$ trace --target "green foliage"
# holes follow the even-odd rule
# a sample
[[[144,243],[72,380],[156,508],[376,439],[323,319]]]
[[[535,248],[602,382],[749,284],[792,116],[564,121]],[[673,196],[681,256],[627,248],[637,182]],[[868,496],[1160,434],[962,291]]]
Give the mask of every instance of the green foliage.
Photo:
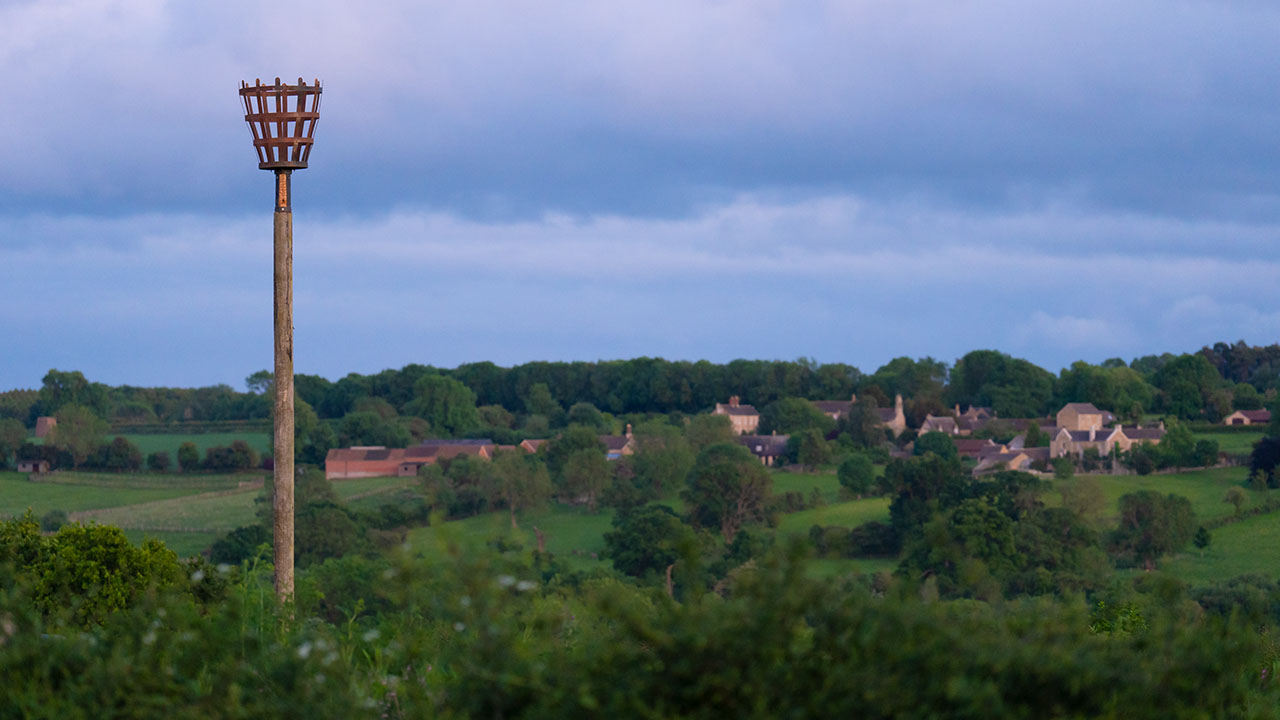
[[[150,470],[162,473],[168,471],[172,464],[171,457],[167,451],[157,451],[147,455],[147,466]]]
[[[199,468],[200,460],[199,450],[194,442],[187,441],[181,444],[178,450],[177,458],[180,469],[184,472],[191,472]]]
[[[1132,565],[1140,561],[1148,570],[1153,567],[1158,557],[1181,549],[1192,539],[1196,525],[1195,516],[1188,498],[1172,494],[1162,495],[1148,489],[1121,496],[1119,525],[1111,534],[1109,544],[1119,563]]]
[[[500,452],[492,461],[492,468],[498,494],[510,513],[513,528],[517,525],[516,512],[541,507],[549,498],[552,492],[552,484],[546,467],[540,458],[518,450]]]
[[[870,459],[863,453],[854,453],[845,458],[838,468],[837,475],[840,485],[856,498],[867,494],[871,491],[875,478],[874,467]]]
[[[40,530],[47,533],[56,532],[68,523],[68,516],[65,511],[58,509],[53,509],[41,516],[40,521]]]
[[[661,421],[652,421],[639,424],[634,430],[635,452],[632,459],[638,487],[646,488],[656,497],[661,497],[682,486],[695,459],[692,447],[678,428]]]
[[[436,374],[427,374],[418,379],[413,386],[413,399],[405,407],[406,413],[415,415],[427,421],[433,430],[446,436],[461,436],[481,426],[475,393],[455,379]]]
[[[1203,550],[1211,544],[1211,535],[1207,528],[1202,525],[1197,528],[1197,529],[1192,541],[1196,548]]]
[[[243,471],[258,467],[260,460],[258,454],[243,440],[236,440],[228,447],[218,446],[207,448],[204,460],[201,465],[204,469],[215,471]]]
[[[337,433],[337,442],[340,447],[365,446],[406,447],[411,441],[410,433],[404,425],[394,419],[386,419],[375,412],[367,411],[354,411],[344,416]]]
[[[32,606],[52,622],[84,627],[102,623],[111,613],[134,606],[147,592],[162,588],[186,588],[186,578],[174,554],[158,542],[151,541],[139,546],[131,545],[118,528],[96,525],[64,524],[53,536],[42,536],[35,518],[29,513],[24,517],[0,523],[0,564],[21,568],[26,575]]]
[[[805,398],[788,397],[772,402],[761,409],[759,431],[762,435],[775,432],[779,434],[793,434],[812,429],[824,436],[835,429],[836,422]]]
[[[717,528],[726,543],[732,543],[737,532],[747,523],[762,519],[772,490],[772,478],[755,457],[742,446],[735,444],[721,444],[708,447],[700,452],[688,479],[688,486],[682,496],[689,508],[690,518],[696,527]]]
[[[609,463],[603,455],[595,449],[585,448],[573,452],[565,460],[562,472],[563,479],[560,486],[559,494],[562,500],[573,503],[584,502],[592,513],[596,511],[600,497],[611,485],[612,475]]]
[[[140,470],[142,464],[142,453],[132,442],[122,437],[116,437],[110,443],[99,446],[93,457],[85,462],[86,467],[117,472]]]
[[[912,454],[918,457],[931,453],[945,460],[958,460],[958,451],[954,442],[950,435],[942,432],[932,431],[920,435],[915,441]]]
[[[66,404],[60,407],[56,415],[57,423],[52,434],[52,445],[69,453],[73,460],[73,465],[77,467],[88,459],[101,443],[101,439],[107,428],[107,423],[103,420],[91,409],[82,405]]]
[[[14,458],[18,450],[26,440],[27,434],[26,428],[21,421],[11,418],[0,418],[0,469],[8,466],[11,458]]]
[[[690,418],[686,431],[686,436],[692,449],[696,453],[700,452],[710,446],[734,442],[735,435],[733,431],[731,422],[727,416],[722,415],[700,414]]]
[[[1152,383],[1158,390],[1156,405],[1160,411],[1185,419],[1205,417],[1211,422],[1216,422],[1219,418],[1205,413],[1210,395],[1223,384],[1223,380],[1217,371],[1202,354],[1180,356],[1164,364],[1153,376]]]
[[[272,530],[259,523],[240,527],[215,541],[210,549],[209,559],[212,563],[219,564],[238,565],[247,560],[257,557],[261,546],[266,545],[269,549],[273,543]],[[270,550],[266,553],[270,557]]]
[[[553,439],[540,448],[540,452],[544,452],[545,461],[554,481],[563,483],[565,467],[569,457],[582,450],[592,450],[598,452],[603,459],[606,448],[598,433],[592,428],[579,425],[571,425],[558,437]]]
[[[807,471],[813,472],[820,466],[830,462],[833,454],[830,444],[826,440],[822,432],[815,428],[809,428],[792,435],[788,440],[788,455],[794,457],[795,461],[804,466]]]
[[[665,573],[667,567],[676,563],[683,553],[687,555],[697,542],[694,531],[668,506],[654,504],[616,513],[613,522],[614,529],[604,534],[605,553],[615,569],[629,576],[655,578]]]
[[[1051,462],[1055,479],[1060,480],[1069,480],[1074,476],[1075,464],[1072,458],[1068,456],[1060,456],[1055,458]]]
[[[1037,422],[1033,421],[1028,426],[1024,442],[1024,447],[1030,448],[1037,447],[1049,447],[1051,440],[1050,436],[1042,430]]]
[[[1012,357],[994,350],[978,350],[965,354],[951,371],[948,393],[953,403],[991,407],[999,417],[1035,417],[1044,415],[1049,409],[1052,399],[1055,379],[1053,375],[1028,361]]]

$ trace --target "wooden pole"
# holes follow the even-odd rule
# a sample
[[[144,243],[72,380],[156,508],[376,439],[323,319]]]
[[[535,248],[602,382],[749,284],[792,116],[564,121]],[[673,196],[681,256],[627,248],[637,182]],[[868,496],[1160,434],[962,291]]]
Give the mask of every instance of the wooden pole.
[[[276,170],[276,202],[274,221],[274,375],[275,384],[274,427],[273,511],[275,588],[282,601],[291,600],[294,592],[294,410],[293,367],[292,280],[292,251],[291,170]]]

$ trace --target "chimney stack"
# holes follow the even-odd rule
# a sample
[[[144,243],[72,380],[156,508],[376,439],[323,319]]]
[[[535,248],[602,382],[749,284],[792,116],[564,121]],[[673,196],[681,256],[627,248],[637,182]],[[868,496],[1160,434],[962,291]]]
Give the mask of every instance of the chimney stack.
[[[738,407],[740,402],[739,396],[735,395],[730,397],[729,402],[730,407]]]

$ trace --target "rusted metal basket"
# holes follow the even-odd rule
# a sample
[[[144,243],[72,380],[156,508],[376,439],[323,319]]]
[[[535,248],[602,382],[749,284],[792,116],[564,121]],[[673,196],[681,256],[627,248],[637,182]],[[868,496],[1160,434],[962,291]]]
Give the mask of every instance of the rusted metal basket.
[[[322,90],[318,78],[313,85],[306,85],[301,77],[295,85],[282,84],[278,76],[273,84],[264,85],[259,78],[252,86],[243,81],[239,93],[244,103],[246,121],[254,137],[254,146],[258,153],[260,170],[305,169],[313,142],[312,138],[319,116],[319,106]]]

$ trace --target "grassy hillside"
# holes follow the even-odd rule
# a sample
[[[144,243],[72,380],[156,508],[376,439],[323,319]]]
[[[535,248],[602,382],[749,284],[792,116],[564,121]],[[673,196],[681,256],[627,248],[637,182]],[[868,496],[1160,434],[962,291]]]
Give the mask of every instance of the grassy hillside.
[[[202,456],[208,448],[218,446],[228,446],[236,440],[244,440],[255,450],[260,453],[271,453],[270,434],[261,432],[231,432],[227,433],[161,434],[129,434],[121,435],[137,446],[145,456],[158,451],[169,451],[171,460],[175,462],[179,446],[186,442],[194,442]]]

